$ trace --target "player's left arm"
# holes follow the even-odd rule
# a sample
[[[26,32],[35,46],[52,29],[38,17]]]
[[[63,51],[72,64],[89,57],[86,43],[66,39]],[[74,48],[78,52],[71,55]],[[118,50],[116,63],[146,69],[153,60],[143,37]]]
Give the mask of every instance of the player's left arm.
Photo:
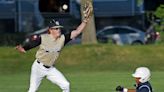
[[[91,3],[87,2],[85,5],[85,8],[83,12],[84,14],[84,19],[81,24],[77,27],[77,29],[72,31],[71,34],[70,38],[73,39],[77,37],[81,32],[82,34],[82,32],[86,26],[88,21],[89,21],[89,19],[91,16],[93,12],[93,6],[92,8]]]
[[[128,89],[128,92],[136,92],[136,90],[134,89]]]

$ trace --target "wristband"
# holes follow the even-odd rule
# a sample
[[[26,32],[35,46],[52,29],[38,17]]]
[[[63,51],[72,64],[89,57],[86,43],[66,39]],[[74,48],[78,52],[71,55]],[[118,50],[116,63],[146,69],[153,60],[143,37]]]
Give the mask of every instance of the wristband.
[[[87,20],[84,19],[83,22],[86,23],[87,23]]]
[[[128,90],[129,89],[125,88],[124,87],[123,92],[128,92]]]

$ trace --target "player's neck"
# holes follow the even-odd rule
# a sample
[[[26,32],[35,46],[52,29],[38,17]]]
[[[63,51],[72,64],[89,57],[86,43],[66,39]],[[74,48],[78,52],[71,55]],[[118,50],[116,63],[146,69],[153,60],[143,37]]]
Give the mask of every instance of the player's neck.
[[[55,35],[54,35],[50,34],[51,37],[55,40],[56,40],[61,36]]]

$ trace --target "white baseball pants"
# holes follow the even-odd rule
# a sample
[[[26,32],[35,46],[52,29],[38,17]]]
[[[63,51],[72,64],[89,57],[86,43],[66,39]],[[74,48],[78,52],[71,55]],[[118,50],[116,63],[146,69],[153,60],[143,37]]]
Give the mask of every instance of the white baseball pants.
[[[36,59],[32,66],[31,70],[30,83],[30,87],[28,91],[29,92],[36,92],[43,78],[46,76],[46,78],[52,82],[53,83],[57,85],[64,91],[61,92],[70,92],[70,84],[66,79],[63,74],[54,67],[46,68],[44,67],[42,63],[38,63]]]

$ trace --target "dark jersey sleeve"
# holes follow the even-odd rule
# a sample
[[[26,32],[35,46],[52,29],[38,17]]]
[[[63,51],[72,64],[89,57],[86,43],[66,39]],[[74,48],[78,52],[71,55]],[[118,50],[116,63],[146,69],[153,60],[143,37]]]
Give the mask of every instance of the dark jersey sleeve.
[[[26,39],[23,43],[22,47],[23,45],[23,47],[26,51],[38,46],[41,44],[41,37],[37,35],[32,35],[34,36],[31,36],[27,38]]]
[[[138,87],[136,92],[152,92],[150,87],[146,85],[144,85],[140,86],[139,89]]]
[[[144,87],[138,90],[136,91],[139,92],[150,92],[148,88]]]
[[[71,40],[73,40],[69,37],[71,37],[71,32],[70,32],[66,34],[64,34],[65,38],[65,40],[64,45],[65,45]]]

